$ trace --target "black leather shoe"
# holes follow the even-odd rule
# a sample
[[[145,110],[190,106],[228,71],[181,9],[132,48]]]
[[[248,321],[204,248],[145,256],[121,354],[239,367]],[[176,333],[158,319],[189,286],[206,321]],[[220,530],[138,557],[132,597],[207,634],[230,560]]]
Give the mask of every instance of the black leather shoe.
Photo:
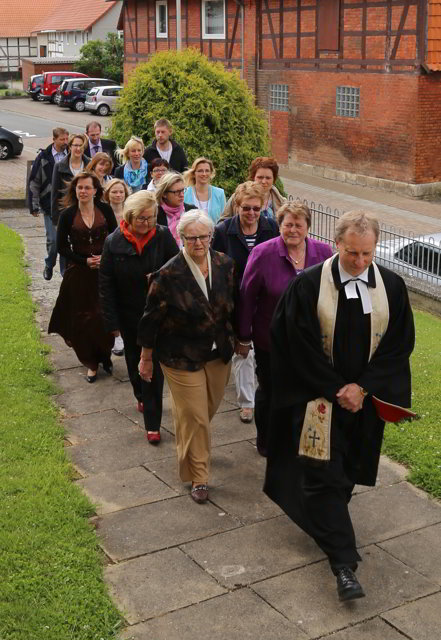
[[[94,383],[97,379],[97,373],[94,374],[96,375],[86,375],[86,379],[88,383]]]
[[[43,273],[43,276],[46,281],[50,281],[52,278],[53,273],[53,269],[51,267],[45,266]]]
[[[336,575],[338,596],[340,601],[346,601],[365,597],[365,594],[353,571],[348,567],[342,567]]]
[[[104,371],[105,371],[110,375],[112,374],[113,370],[113,365],[111,360],[109,357],[109,359],[103,362],[102,364]]]

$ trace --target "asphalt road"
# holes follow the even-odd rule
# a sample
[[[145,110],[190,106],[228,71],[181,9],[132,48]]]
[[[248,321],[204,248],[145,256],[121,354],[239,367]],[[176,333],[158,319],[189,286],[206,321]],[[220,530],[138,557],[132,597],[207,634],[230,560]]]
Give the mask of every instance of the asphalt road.
[[[26,149],[34,150],[48,145],[52,139],[52,128],[62,126],[70,132],[76,133],[85,131],[85,127],[88,122],[97,118],[89,112],[79,113],[48,103],[36,102],[30,99],[16,99],[14,100],[0,100],[0,125],[5,127],[21,135]],[[111,118],[98,118],[104,130],[111,122]]]

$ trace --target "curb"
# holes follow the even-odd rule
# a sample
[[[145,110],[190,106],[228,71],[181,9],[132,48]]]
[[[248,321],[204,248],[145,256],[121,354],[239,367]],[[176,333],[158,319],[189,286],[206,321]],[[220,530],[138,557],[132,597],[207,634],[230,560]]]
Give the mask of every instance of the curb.
[[[29,96],[27,95],[18,95],[16,96],[0,96],[0,100],[21,99],[29,98]]]
[[[0,209],[17,208],[26,208],[26,199],[22,198],[0,198]]]

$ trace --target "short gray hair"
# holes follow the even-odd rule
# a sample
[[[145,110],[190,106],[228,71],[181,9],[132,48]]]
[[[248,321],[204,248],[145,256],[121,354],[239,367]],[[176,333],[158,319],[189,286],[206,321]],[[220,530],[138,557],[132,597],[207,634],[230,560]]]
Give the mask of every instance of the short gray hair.
[[[339,218],[335,226],[335,242],[340,241],[349,228],[359,235],[364,235],[370,231],[374,233],[376,242],[377,242],[380,234],[380,229],[378,219],[371,213],[361,210],[353,210],[345,213]]]
[[[210,234],[212,233],[214,228],[214,224],[212,220],[205,211],[198,209],[193,209],[182,214],[176,228],[179,236],[181,239],[184,235],[184,233],[187,226],[194,223],[200,223],[205,225]]]

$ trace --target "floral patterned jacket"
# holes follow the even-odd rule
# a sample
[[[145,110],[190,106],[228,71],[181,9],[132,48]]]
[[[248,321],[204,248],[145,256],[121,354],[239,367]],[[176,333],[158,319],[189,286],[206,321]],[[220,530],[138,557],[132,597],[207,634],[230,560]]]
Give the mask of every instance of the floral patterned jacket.
[[[212,269],[212,287],[207,300],[190,270],[181,252],[149,277],[149,287],[146,306],[138,328],[138,343],[145,347],[154,349],[160,362],[176,369],[194,371],[201,369],[207,361],[213,359],[213,343],[216,344],[218,355],[226,364],[231,358],[234,348],[234,334],[233,323],[236,291],[234,263],[228,256],[210,249]]]

